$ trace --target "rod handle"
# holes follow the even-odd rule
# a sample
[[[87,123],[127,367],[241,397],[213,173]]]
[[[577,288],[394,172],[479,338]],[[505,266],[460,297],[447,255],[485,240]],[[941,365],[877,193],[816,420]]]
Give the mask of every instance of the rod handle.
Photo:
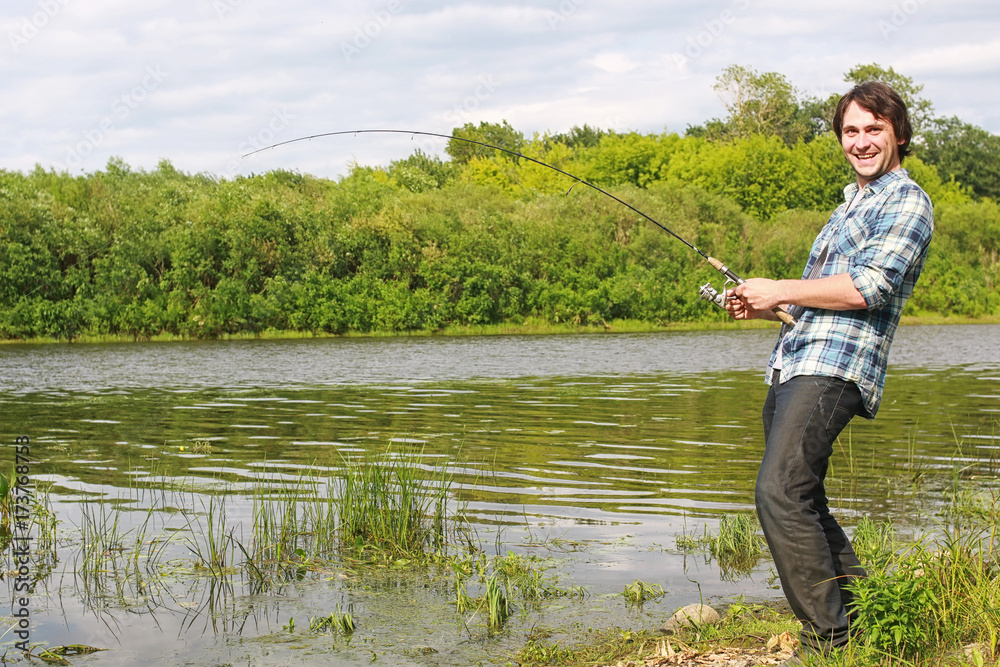
[[[772,310],[782,322],[792,327],[796,326],[796,319],[792,316],[786,311],[779,306],[775,306]]]
[[[723,263],[715,258],[711,257],[706,257],[707,261],[716,269],[720,271],[727,279],[731,280],[737,284],[741,284],[746,281],[737,275]],[[796,320],[789,313],[779,306],[775,306],[772,310],[780,321],[790,326],[795,326]]]

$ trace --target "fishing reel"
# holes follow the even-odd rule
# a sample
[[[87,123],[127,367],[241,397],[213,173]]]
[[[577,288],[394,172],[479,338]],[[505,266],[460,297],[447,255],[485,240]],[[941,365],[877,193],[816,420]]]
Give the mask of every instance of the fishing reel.
[[[705,300],[715,304],[718,307],[725,310],[725,304],[727,299],[726,294],[729,288],[729,284],[738,285],[735,281],[727,278],[720,293],[719,291],[715,290],[711,283],[707,283],[700,288],[699,295],[699,300]]]

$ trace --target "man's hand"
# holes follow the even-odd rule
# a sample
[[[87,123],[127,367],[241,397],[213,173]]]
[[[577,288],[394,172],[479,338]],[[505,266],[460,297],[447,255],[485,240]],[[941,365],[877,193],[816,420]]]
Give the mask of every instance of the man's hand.
[[[779,281],[760,278],[752,278],[737,286],[734,291],[737,297],[744,302],[747,308],[759,312],[769,312],[775,307],[783,304],[780,288],[785,281]]]
[[[773,305],[767,305],[774,296],[776,281],[756,278],[747,281],[733,289],[727,291],[725,307],[730,316],[737,320],[765,319],[770,320],[778,320],[772,309],[780,302],[774,301]]]
[[[736,297],[726,299],[726,311],[735,319],[778,319],[772,309],[778,306],[785,308],[789,305],[836,310],[848,310],[868,308],[864,298],[854,286],[850,276],[846,273],[824,278],[808,280],[773,280],[758,278],[749,279],[735,288],[727,291],[727,297]]]

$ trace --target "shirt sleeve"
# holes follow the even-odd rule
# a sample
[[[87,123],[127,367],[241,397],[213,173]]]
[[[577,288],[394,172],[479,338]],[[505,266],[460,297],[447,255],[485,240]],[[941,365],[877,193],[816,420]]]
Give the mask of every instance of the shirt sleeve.
[[[851,257],[849,272],[854,285],[862,295],[869,310],[877,310],[887,304],[894,293],[899,290],[910,268],[921,264],[917,261],[925,253],[933,231],[933,210],[929,199],[923,191],[914,185],[904,185],[891,195],[883,206],[872,214],[872,218],[867,223],[870,232],[865,242],[858,252]]]

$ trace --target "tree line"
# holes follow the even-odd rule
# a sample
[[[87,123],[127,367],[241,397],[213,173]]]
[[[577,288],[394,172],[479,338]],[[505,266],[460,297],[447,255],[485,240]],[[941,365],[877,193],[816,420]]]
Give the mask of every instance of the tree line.
[[[39,167],[28,173],[0,171],[0,338],[111,336],[145,338],[165,333],[197,338],[272,331],[333,333],[443,330],[450,326],[538,321],[587,325],[629,319],[660,324],[720,320],[725,314],[697,298],[697,286],[720,278],[697,254],[620,204],[532,161],[453,139],[443,159],[418,152],[385,166],[357,166],[341,179],[324,179],[287,171],[229,179],[177,171],[167,160],[148,172],[112,159],[103,170],[78,176]],[[564,133],[527,138],[506,122],[470,124],[454,129],[453,136],[493,144],[563,169],[618,196],[746,276],[799,277],[811,242],[853,177],[830,130],[831,100],[804,99],[781,75],[732,66],[717,79],[730,115],[679,134],[620,133],[583,126]],[[879,77],[907,96],[918,130],[914,155],[903,164],[934,200],[936,231],[926,268],[906,314],[975,317],[1000,313],[998,137],[955,119],[938,119],[911,80],[871,64],[848,72],[847,82]]]

